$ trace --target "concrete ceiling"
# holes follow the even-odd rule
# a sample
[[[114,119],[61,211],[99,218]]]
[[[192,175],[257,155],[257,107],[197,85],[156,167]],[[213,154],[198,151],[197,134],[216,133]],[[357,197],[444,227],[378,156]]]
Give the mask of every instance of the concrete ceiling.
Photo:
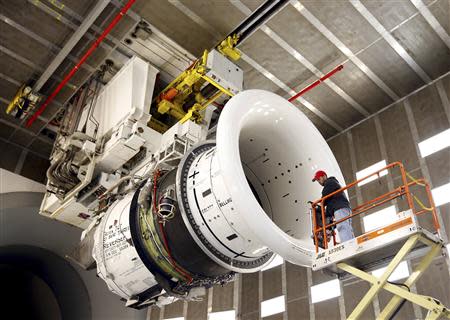
[[[245,72],[245,87],[267,89],[288,98],[340,64],[344,65],[344,69],[294,102],[313,122],[327,139],[334,135],[450,72],[450,0],[391,0],[307,1],[290,1],[290,2],[239,46],[244,56],[238,63]],[[9,142],[45,158],[50,154],[53,142],[45,133],[46,128],[75,91],[106,58],[114,60],[131,56],[133,52],[124,41],[140,19],[145,19],[155,31],[162,33],[186,50],[186,59],[199,56],[205,48],[209,49],[219,42],[264,1],[256,0],[137,0],[132,9],[116,27],[111,34],[41,116],[30,128],[26,129],[21,121],[0,112],[0,140]],[[22,83],[40,76],[96,3],[89,0],[0,0],[0,104],[3,111]],[[48,95],[116,14],[125,1],[112,0],[42,89]]]

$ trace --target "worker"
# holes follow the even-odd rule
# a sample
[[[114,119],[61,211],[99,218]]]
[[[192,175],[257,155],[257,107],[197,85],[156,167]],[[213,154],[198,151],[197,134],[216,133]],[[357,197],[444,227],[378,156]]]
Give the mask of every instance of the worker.
[[[352,214],[350,204],[344,192],[340,192],[323,201],[326,208],[325,216],[334,218],[334,221],[338,221]],[[315,173],[312,182],[316,181],[323,187],[322,194],[322,198],[340,189],[341,186],[335,177],[328,177],[324,171],[320,170]],[[352,225],[352,219],[350,218],[336,225],[339,236],[340,242],[344,242],[354,238],[354,235]]]

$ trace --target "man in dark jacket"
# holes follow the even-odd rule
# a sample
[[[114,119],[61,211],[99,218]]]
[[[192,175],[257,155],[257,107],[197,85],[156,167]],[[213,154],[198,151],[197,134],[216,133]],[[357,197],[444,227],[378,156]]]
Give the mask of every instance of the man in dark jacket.
[[[352,211],[351,212],[350,204],[344,192],[340,192],[325,200],[324,204],[326,207],[326,217],[334,217],[334,220],[337,221],[351,215]],[[332,193],[335,191],[340,189],[341,187],[338,181],[335,177],[328,177],[324,171],[320,170],[316,172],[312,181],[318,181],[319,184],[323,186],[322,197]],[[340,240],[342,243],[355,237],[354,236],[351,218],[336,225]]]

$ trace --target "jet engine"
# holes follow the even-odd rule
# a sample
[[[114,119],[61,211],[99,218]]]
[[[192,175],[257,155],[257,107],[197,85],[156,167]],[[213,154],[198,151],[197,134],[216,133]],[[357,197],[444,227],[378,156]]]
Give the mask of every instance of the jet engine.
[[[85,228],[78,256],[87,261],[92,253],[98,274],[113,292],[127,300],[127,306],[138,308],[154,304],[160,305],[170,303],[175,299],[195,299],[204,294],[206,288],[231,281],[236,273],[247,273],[259,271],[272,260],[276,254],[295,264],[310,267],[314,250],[308,201],[317,198],[320,193],[320,187],[310,181],[315,170],[324,169],[343,181],[342,175],[335,159],[325,140],[307,117],[293,105],[278,95],[262,90],[246,90],[232,96],[221,111],[216,127],[208,131],[207,122],[198,125],[191,121],[176,124],[162,135],[148,127],[148,112],[136,112],[136,104],[127,118],[122,117],[105,135],[101,131],[102,126],[95,130],[97,139],[63,139],[59,148],[71,150],[67,154],[75,154],[71,161],[71,170],[78,173],[78,179],[83,186],[74,191],[66,190],[63,196],[56,193],[47,194],[41,209],[42,214]],[[108,87],[119,88],[113,79],[102,93],[108,95]],[[129,90],[131,95],[144,92],[140,90]],[[148,86],[141,77],[137,85]],[[128,151],[128,159],[124,159],[122,150]],[[116,133],[123,138],[114,141]]]

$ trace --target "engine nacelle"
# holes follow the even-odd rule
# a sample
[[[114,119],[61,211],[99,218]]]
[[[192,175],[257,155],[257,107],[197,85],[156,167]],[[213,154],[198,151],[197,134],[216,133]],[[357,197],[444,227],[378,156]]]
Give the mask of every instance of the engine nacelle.
[[[314,248],[311,236],[311,225],[308,201],[320,197],[320,187],[310,181],[316,169],[323,169],[343,181],[339,167],[325,140],[306,116],[286,100],[272,93],[261,90],[248,90],[235,95],[226,105],[219,118],[216,140],[203,142],[193,147],[184,157],[177,169],[155,169],[150,178],[135,191],[114,202],[108,209],[96,231],[94,254],[99,274],[113,291],[129,301],[167,303],[167,297],[190,298],[202,294],[202,289],[232,280],[234,273],[256,272],[270,262],[275,253],[295,264],[310,267]]]

